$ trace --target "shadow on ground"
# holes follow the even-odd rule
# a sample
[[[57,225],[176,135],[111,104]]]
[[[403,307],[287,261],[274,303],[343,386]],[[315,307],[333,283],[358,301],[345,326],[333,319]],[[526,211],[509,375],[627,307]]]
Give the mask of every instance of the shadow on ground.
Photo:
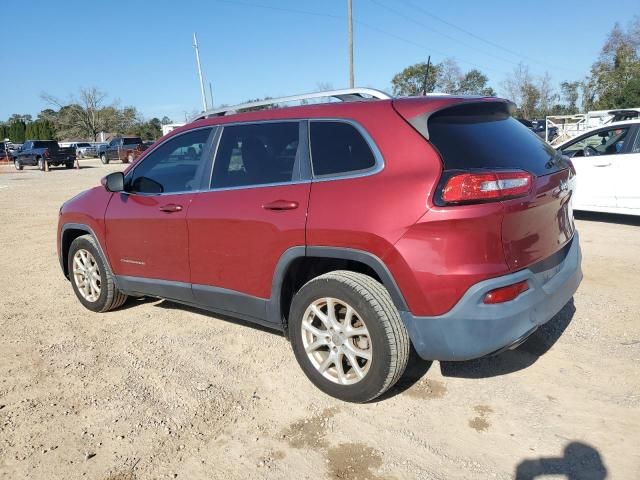
[[[462,362],[440,362],[442,376],[465,378],[485,378],[508,374],[529,367],[534,363],[552,347],[562,335],[572,320],[576,310],[572,299],[561,311],[548,322],[539,328],[520,346],[516,349],[506,351],[498,355]]]
[[[604,223],[620,224],[634,226],[640,226],[640,215],[632,215],[614,214],[594,212],[574,211],[574,216],[576,220],[580,220]]]
[[[523,461],[517,466],[515,474],[515,480],[533,480],[537,478],[546,477],[550,475],[562,475],[569,480],[604,480],[607,476],[607,470],[598,451],[590,445],[580,442],[572,442],[565,446],[563,457],[542,457]]]

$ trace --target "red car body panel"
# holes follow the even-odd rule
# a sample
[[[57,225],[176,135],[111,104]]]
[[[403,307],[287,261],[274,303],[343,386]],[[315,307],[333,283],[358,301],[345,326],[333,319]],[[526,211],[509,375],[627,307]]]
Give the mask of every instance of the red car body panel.
[[[298,184],[241,189],[235,189],[204,192],[195,197],[188,214],[189,243],[191,278],[193,284],[219,287],[266,299],[270,297],[274,271],[278,261],[287,248],[305,245],[305,227],[310,186],[310,182]],[[270,210],[263,207],[278,200],[297,203],[297,207],[289,210]]]
[[[68,201],[61,207],[58,223],[57,246],[59,257],[61,253],[62,230],[65,225],[85,225],[91,229],[95,235],[98,242],[102,245],[106,244],[104,216],[105,211],[110,199],[113,194],[105,190],[104,186],[96,186],[77,195]]]
[[[575,229],[570,203],[573,183],[571,170],[566,169],[551,175],[542,176],[535,179],[533,191],[528,197],[505,202],[505,211],[502,229],[502,240],[507,262],[512,270],[524,268],[541,259],[549,256],[557,251],[571,239]]]
[[[157,196],[114,194],[106,210],[105,216],[106,248],[114,273],[119,275],[168,280],[186,283],[190,282],[188,235],[186,216],[194,194],[182,194]],[[180,211],[166,212],[160,209],[171,205],[180,206]]]

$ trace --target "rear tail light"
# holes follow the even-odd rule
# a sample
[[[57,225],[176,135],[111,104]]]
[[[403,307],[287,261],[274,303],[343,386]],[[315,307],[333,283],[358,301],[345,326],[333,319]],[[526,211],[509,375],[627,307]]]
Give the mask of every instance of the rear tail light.
[[[483,300],[485,304],[495,304],[507,302],[515,299],[522,293],[528,290],[528,283],[526,280],[510,285],[492,290],[486,294]]]
[[[45,149],[43,153],[44,158],[45,157],[49,157],[49,150],[47,149]]]
[[[517,171],[479,172],[478,173],[468,172],[458,173],[448,178],[442,190],[441,196],[443,201],[448,204],[469,203],[499,200],[527,195],[531,189],[533,178],[529,172]]]

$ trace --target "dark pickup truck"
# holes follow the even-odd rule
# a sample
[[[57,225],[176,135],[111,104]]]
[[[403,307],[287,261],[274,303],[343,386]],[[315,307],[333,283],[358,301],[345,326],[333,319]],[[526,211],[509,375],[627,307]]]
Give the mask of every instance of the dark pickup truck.
[[[14,163],[16,169],[21,170],[26,166],[38,166],[39,169],[44,171],[47,166],[60,166],[64,165],[67,168],[73,168],[76,160],[76,156],[75,149],[71,147],[64,148],[59,146],[57,142],[52,140],[26,140],[22,147],[13,153]]]
[[[133,163],[143,151],[147,148],[144,144],[140,137],[115,137],[106,145],[99,147],[98,154],[103,164],[107,164],[112,160],[119,160],[125,163]]]

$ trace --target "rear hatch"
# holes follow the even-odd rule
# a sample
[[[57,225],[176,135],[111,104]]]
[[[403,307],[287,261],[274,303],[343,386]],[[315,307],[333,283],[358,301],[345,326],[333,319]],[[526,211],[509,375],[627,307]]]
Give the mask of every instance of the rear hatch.
[[[513,104],[502,100],[481,99],[454,104],[436,111],[422,114],[406,119],[439,151],[443,164],[443,173],[439,188],[443,188],[447,178],[460,173],[505,172],[527,172],[531,174],[529,191],[516,198],[501,198],[504,214],[501,231],[501,239],[507,264],[511,270],[520,269],[553,255],[569,242],[573,236],[574,228],[571,200],[575,183],[573,170],[569,161],[510,115]],[[395,109],[402,115],[404,110],[400,107]]]

